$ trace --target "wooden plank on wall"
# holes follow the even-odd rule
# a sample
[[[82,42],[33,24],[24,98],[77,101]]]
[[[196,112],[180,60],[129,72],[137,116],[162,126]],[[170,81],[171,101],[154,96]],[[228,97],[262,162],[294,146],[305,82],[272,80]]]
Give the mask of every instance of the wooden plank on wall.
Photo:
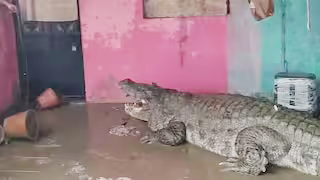
[[[50,21],[54,22],[59,21],[73,21],[78,20],[78,13],[77,0],[19,0],[20,7],[23,21],[45,21],[50,22]]]
[[[227,0],[144,0],[144,18],[154,18],[177,17],[200,16],[223,16],[228,14],[228,9]]]

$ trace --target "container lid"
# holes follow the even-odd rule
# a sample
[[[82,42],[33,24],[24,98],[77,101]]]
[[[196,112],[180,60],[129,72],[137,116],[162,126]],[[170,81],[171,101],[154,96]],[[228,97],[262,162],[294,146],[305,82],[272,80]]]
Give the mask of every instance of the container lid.
[[[316,76],[314,74],[310,73],[293,73],[281,72],[277,74],[276,73],[275,78],[303,78],[312,79],[312,80],[316,79]]]

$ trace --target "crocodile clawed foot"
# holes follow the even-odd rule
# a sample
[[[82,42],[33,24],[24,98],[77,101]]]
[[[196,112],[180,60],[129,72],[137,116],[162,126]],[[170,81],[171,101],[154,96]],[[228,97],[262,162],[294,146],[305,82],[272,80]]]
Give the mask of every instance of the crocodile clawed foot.
[[[238,160],[240,159],[236,158],[231,157],[229,158],[225,161],[219,163],[219,165],[221,165],[230,166],[232,162],[233,163],[240,161]]]
[[[265,172],[266,170],[265,166],[260,166],[257,164],[250,165],[239,159],[234,158],[230,158],[218,164],[221,165],[225,166],[227,167],[219,171],[226,172],[236,172],[241,174],[257,176],[258,175],[262,172]]]
[[[227,160],[219,163],[219,165],[229,167],[227,168],[226,168],[220,171],[227,171],[231,168],[230,167],[237,167],[239,164],[239,160],[236,158],[228,158]]]
[[[157,139],[151,136],[147,135],[143,137],[140,139],[140,142],[143,144],[152,144],[156,142],[157,140]]]

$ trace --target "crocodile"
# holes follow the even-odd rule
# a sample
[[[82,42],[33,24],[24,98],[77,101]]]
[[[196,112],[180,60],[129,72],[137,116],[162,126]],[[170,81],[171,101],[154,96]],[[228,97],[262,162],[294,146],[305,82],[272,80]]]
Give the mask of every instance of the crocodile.
[[[320,176],[320,121],[307,115],[306,113],[286,108],[280,105],[276,105],[270,100],[235,94],[220,93],[214,94],[199,94],[184,92],[173,89],[163,88],[154,83],[150,84],[139,83],[129,79],[124,79],[119,82],[119,86],[125,94],[136,101],[135,103],[129,103],[125,104],[125,112],[135,118],[147,121],[149,130],[145,137],[140,138],[142,143],[166,142],[167,145],[176,146],[181,144],[184,140],[189,143],[227,158],[218,164],[224,167],[220,171],[227,172],[235,172],[247,175],[253,175],[257,176],[266,172],[269,165],[291,168],[306,174]],[[174,122],[180,124],[179,128],[172,128]]]

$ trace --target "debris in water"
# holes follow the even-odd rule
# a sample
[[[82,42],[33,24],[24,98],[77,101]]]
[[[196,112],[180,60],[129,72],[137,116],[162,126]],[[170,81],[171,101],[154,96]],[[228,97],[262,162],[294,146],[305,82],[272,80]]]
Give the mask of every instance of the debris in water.
[[[35,147],[47,148],[60,147],[62,146],[57,144],[56,143],[56,138],[49,138],[45,139],[41,144],[36,144]]]
[[[125,177],[120,177],[115,180],[131,180],[131,178]]]
[[[0,170],[0,173],[40,173],[40,171],[35,171],[21,170]]]
[[[136,136],[140,134],[140,132],[135,129],[137,128],[132,126],[130,127],[125,127],[125,125],[119,125],[121,126],[117,126],[111,129],[110,129],[109,133],[113,135],[122,136]]]
[[[122,159],[115,157],[112,156],[108,153],[101,153],[94,150],[90,150],[87,152],[98,156],[103,158],[107,160],[120,161],[127,161],[126,159]]]
[[[75,166],[68,170],[66,174],[64,175],[75,175],[83,173],[86,169],[84,166],[80,165],[75,165]]]
[[[124,117],[120,119],[124,122],[121,123],[121,125],[125,125],[123,126],[127,125],[128,121],[129,121],[130,117]]]
[[[61,147],[61,145],[53,144],[51,145],[35,145],[35,147],[42,148],[48,148]]]
[[[131,180],[131,178],[125,177],[120,177],[116,179],[114,180]],[[110,178],[98,177],[100,178],[96,178],[96,180],[112,180],[114,179]]]
[[[140,135],[140,131],[136,130],[137,131],[133,131],[129,134],[132,136],[136,136]]]
[[[127,125],[128,122],[123,122],[124,123],[120,124],[124,126]]]
[[[56,142],[56,138],[54,137],[52,138],[46,138],[44,141],[44,143],[48,145],[55,144]]]
[[[14,158],[21,159],[49,159],[49,157],[37,157],[23,156],[14,156]]]
[[[80,162],[76,161],[72,161],[68,163],[69,166],[73,166],[80,165]]]
[[[92,180],[93,178],[86,174],[82,175],[80,175],[78,176],[78,180]]]
[[[116,111],[120,110],[120,107],[112,107],[112,109],[116,110]]]
[[[85,172],[86,168],[79,163],[80,162],[74,161],[72,161],[66,164],[69,166],[71,166],[65,175],[70,176],[74,176],[78,178],[78,180],[93,180],[93,178],[87,174]],[[61,164],[64,166],[65,166],[65,164]]]
[[[108,178],[101,177],[97,178],[95,179],[97,180],[112,180],[112,178]]]
[[[37,162],[37,164],[41,165],[45,165],[51,163],[52,161],[52,160],[48,158],[46,159],[39,159],[35,162]]]

